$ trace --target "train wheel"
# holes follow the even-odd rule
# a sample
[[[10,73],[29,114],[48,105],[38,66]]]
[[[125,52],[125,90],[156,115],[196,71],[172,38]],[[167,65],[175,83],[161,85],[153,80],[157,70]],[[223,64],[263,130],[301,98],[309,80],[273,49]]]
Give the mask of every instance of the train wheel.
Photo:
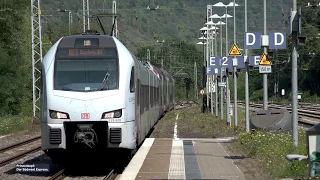
[[[133,155],[131,150],[127,149],[123,149],[119,151],[118,156],[119,157],[116,161],[116,166],[115,170],[119,173],[122,173],[124,169],[129,163],[132,157],[132,155]]]
[[[64,165],[66,163],[65,158],[65,152],[63,152],[60,150],[48,150],[48,151],[44,153],[51,159],[53,165],[54,164],[60,164]]]

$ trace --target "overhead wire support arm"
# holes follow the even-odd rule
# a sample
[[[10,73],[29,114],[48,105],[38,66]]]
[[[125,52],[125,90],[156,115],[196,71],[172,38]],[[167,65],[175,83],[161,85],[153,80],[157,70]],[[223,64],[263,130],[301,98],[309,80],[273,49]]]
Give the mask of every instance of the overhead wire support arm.
[[[101,22],[99,17],[97,17],[97,20],[99,25],[102,30],[103,34],[106,35],[105,29],[104,28]]]
[[[103,26],[100,18],[103,17],[115,17],[114,20],[112,27],[111,33],[110,36],[113,36],[113,29],[114,31],[116,17],[119,17],[117,16],[121,17],[120,14],[106,13],[97,13],[99,14],[95,14],[90,17],[92,18],[96,18],[96,20],[97,20],[100,27],[104,34],[105,36],[106,34],[106,32]]]
[[[117,35],[113,33],[114,31],[114,29],[116,21],[117,16],[115,16],[114,19],[112,28],[111,33],[110,37],[111,36]]]

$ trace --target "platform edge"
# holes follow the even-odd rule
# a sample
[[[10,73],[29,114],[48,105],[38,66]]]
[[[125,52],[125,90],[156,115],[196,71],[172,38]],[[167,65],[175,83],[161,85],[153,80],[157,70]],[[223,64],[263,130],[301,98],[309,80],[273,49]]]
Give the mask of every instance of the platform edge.
[[[155,139],[156,138],[146,138],[143,144],[134,156],[128,165],[120,176],[118,180],[127,180],[132,179],[134,180],[139,172],[148,153]]]

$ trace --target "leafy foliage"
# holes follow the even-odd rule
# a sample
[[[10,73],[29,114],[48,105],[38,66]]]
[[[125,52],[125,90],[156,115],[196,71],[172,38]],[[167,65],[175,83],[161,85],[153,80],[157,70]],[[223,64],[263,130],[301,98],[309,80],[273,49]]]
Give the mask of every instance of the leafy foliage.
[[[167,71],[174,76],[175,80],[175,88],[176,92],[175,96],[176,100],[185,99],[193,99],[195,94],[195,77],[194,75],[195,71],[194,66],[197,70],[197,87],[201,87],[201,82],[202,72],[198,70],[203,66],[203,53],[197,51],[196,46],[187,42],[174,39],[173,40],[169,40],[164,43],[157,46],[144,46],[138,49],[136,56],[142,61],[146,60],[148,49],[150,50],[150,57],[151,63],[157,67],[161,67]]]
[[[292,137],[290,133],[279,133],[269,132],[257,131],[251,134],[247,133],[241,133],[236,143],[237,147],[245,153],[246,155],[255,159],[267,170],[271,173],[274,179],[293,177],[307,177],[307,164],[304,162],[298,162],[288,163],[285,157],[288,154],[307,154],[306,149],[305,132],[299,130],[299,140],[300,140],[298,148],[293,147],[292,142]]]
[[[152,62],[158,67],[162,67],[161,62],[163,58],[163,67],[171,73],[179,72],[188,73],[184,75],[175,76],[177,89],[176,96],[178,99],[185,98],[193,98],[195,81],[193,70],[194,62],[197,63],[198,80],[197,82],[199,91],[201,89],[202,63],[203,54],[200,52],[203,47],[194,45],[197,43],[201,33],[199,29],[204,26],[206,18],[206,8],[207,4],[214,4],[218,1],[198,0],[199,1],[190,0],[180,1],[157,0],[117,0],[117,11],[120,15],[118,21],[119,39],[138,57],[145,60],[147,49],[151,51]],[[77,33],[82,30],[82,1],[76,0],[60,1],[52,1],[46,0],[42,2],[42,8],[44,13],[53,13],[52,17],[46,18],[45,31],[48,38],[52,43],[64,35],[68,35],[68,13],[57,13],[52,10],[63,9],[72,10],[73,18],[73,23],[71,29],[71,34]],[[267,2],[267,12],[268,30],[283,30],[286,28],[284,12],[288,10],[292,3],[285,1],[271,0]],[[256,0],[248,0],[248,31],[263,31],[263,9],[262,4],[257,4]],[[236,40],[239,48],[243,42],[244,23],[244,2],[240,1],[236,1],[240,6],[236,8],[236,17],[237,35]],[[90,14],[102,13],[103,12],[111,13],[112,1],[94,0],[90,2]],[[252,72],[250,87],[251,92],[257,91],[257,96],[253,99],[260,99],[258,93],[262,86],[261,80],[258,73]],[[111,32],[112,21],[110,16],[101,21],[107,33]],[[232,45],[233,27],[232,19],[228,19],[229,48]],[[225,8],[213,7],[213,14],[223,15],[225,12]],[[225,27],[223,27],[222,50],[225,53]],[[91,29],[101,30],[92,18],[91,25]],[[160,8],[156,11],[148,11],[147,6],[154,9],[158,4]],[[184,42],[184,46],[170,45],[172,41],[177,43]],[[233,15],[233,6],[228,9],[228,14]],[[231,1],[222,0],[223,4],[227,4]],[[156,43],[158,39],[161,43],[163,39],[165,44]],[[185,67],[182,71],[178,71],[183,67]],[[239,91],[244,92],[244,88]],[[244,97],[244,94],[239,97]]]
[[[177,99],[192,98],[195,91],[194,63],[196,62],[197,76],[197,87],[199,92],[202,86],[202,70],[203,59],[202,46],[195,45],[200,35],[200,28],[204,26],[206,5],[216,3],[216,1],[200,0],[171,1],[165,0],[160,1],[146,0],[117,0],[117,11],[121,16],[118,21],[119,38],[140,59],[146,59],[146,50],[150,49],[152,63],[161,68],[163,59],[163,68],[175,75],[177,89],[176,94]],[[12,1],[0,0],[0,31],[1,35],[0,48],[0,84],[0,114],[8,114],[31,113],[32,104],[31,43],[30,1],[24,0],[16,0]],[[59,1],[41,0],[42,19],[43,55],[49,49],[52,44],[62,36],[82,32],[82,1],[78,0]],[[319,9],[305,7],[307,0],[300,0],[299,2],[303,8],[303,35],[307,36],[308,40],[306,46],[299,46],[299,89],[307,92],[312,96],[320,93],[319,64],[318,60],[320,44],[318,40],[319,24]],[[288,50],[276,51],[273,61],[275,65],[273,69],[273,74],[269,75],[269,94],[273,94],[273,83],[279,81],[279,89],[283,88],[290,92],[291,87],[290,38],[287,43],[289,46]],[[291,7],[291,2],[286,1],[270,0],[267,4],[267,14],[268,30],[286,30],[286,17],[281,15]],[[249,31],[262,31],[262,5],[253,0],[248,0],[248,21]],[[253,99],[261,100],[262,78],[256,71],[250,71],[250,94]],[[237,41],[239,47],[243,43],[244,19],[244,5],[242,1],[236,1],[240,6],[236,8]],[[112,1],[92,0],[90,4],[90,15],[102,12],[111,13]],[[244,74],[240,71],[238,85],[239,99],[244,99]],[[58,9],[66,9],[72,11],[73,22],[69,33],[68,20],[68,13],[57,12]],[[105,18],[103,24],[107,32],[111,32],[111,18]],[[214,7],[213,11],[221,16],[226,9]],[[147,11],[146,6],[154,7],[159,4],[160,9],[156,11]],[[93,18],[91,24],[91,29],[100,29]],[[229,30],[228,34],[230,38],[229,43],[231,48],[233,30]],[[228,14],[233,15],[233,7],[228,8]],[[233,29],[233,23],[228,23],[228,29]],[[164,43],[156,43],[156,40],[165,41]],[[225,4],[230,1],[222,0]],[[258,50],[254,53],[263,52]],[[223,42],[223,53],[225,45]]]
[[[1,35],[0,38],[0,89],[0,115],[7,114],[19,114],[23,109],[25,113],[31,113],[31,91],[30,91],[32,83],[31,78],[31,44],[30,17],[25,15],[30,12],[28,8],[29,4],[27,1],[21,0],[17,0],[13,2],[0,1],[0,7],[4,7],[2,11],[1,9],[0,30]],[[26,109],[27,105],[29,108]]]

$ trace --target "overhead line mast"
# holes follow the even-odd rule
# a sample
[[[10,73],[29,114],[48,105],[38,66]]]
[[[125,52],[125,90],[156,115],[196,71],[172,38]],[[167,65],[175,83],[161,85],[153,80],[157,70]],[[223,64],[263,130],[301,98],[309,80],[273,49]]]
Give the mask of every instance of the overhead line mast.
[[[31,17],[32,39],[32,62],[33,84],[33,124],[36,120],[40,119],[40,96],[41,92],[40,91],[41,77],[41,73],[42,51],[42,44],[41,23],[41,17],[40,0],[31,0]]]
[[[114,37],[119,38],[118,35],[119,37],[119,34],[117,26],[117,21],[116,16],[113,16],[112,21],[112,23],[114,23],[113,35]],[[116,0],[113,0],[112,13],[112,14],[116,14],[117,13]]]
[[[89,6],[89,0],[83,0],[83,32],[86,32],[86,27],[87,25],[87,30],[90,30],[90,21]]]

